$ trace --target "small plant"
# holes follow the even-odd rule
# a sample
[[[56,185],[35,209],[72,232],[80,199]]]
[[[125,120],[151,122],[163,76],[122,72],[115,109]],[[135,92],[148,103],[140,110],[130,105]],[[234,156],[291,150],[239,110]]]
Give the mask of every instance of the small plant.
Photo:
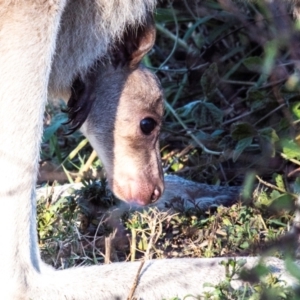
[[[282,299],[296,299],[295,294],[292,288],[286,286],[286,284],[277,277],[269,273],[269,271],[261,262],[249,271],[242,270],[246,262],[245,260],[239,259],[228,259],[219,263],[225,267],[225,280],[216,285],[212,285],[208,283],[205,284],[205,287],[211,288],[211,291],[205,292],[202,299],[213,300],[240,300],[244,299],[251,300],[261,300],[265,299],[269,300]],[[235,290],[232,286],[232,282],[238,279],[242,279],[244,283],[241,288]]]

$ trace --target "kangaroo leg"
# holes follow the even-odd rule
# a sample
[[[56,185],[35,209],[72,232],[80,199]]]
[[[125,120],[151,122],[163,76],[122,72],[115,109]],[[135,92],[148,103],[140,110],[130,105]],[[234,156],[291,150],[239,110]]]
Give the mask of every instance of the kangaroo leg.
[[[2,244],[0,248],[0,268],[2,275],[0,286],[1,299],[29,299],[26,295],[32,274],[39,271],[39,254],[37,244],[36,229],[35,186],[40,145],[43,123],[43,115],[47,94],[47,89],[52,57],[54,53],[56,37],[60,19],[66,0],[30,1],[8,1],[6,5],[0,5],[0,76],[1,80],[0,91],[0,181],[1,185],[0,196],[3,214],[0,220],[0,233]]]

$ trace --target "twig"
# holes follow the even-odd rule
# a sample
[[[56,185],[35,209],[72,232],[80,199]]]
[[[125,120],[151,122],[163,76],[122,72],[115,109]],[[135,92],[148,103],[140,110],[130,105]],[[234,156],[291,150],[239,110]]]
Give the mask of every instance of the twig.
[[[167,37],[169,38],[182,47],[187,50],[189,50],[189,46],[188,45],[184,40],[180,39],[178,35],[175,35],[167,29],[161,25],[157,23],[156,25],[156,29],[162,33]]]
[[[263,180],[257,175],[256,177],[259,181],[261,183],[265,185],[266,186],[281,192],[284,193],[286,193],[286,190],[280,188],[274,185]]]
[[[187,133],[195,142],[205,153],[215,155],[221,155],[224,153],[210,150],[205,147],[194,134],[193,135],[185,124],[177,114],[170,104],[166,101],[165,100],[165,105],[168,110],[170,111],[180,124],[186,131]]]
[[[104,263],[107,264],[111,263],[111,258],[113,250],[112,242],[114,237],[115,237],[116,230],[113,231],[113,232],[108,235],[110,236],[105,237],[105,254]]]
[[[179,32],[179,28],[176,16],[173,9],[172,8],[172,12],[176,28],[176,34],[173,47],[170,53],[166,59],[160,64],[159,69],[162,69],[170,59],[173,55],[177,47],[178,43]],[[167,32],[164,27],[159,28],[162,30],[162,32],[167,33]],[[161,26],[159,24],[157,28],[158,28]],[[173,35],[172,33],[169,34]]]
[[[300,172],[300,168],[296,168],[296,169],[292,171],[287,174],[287,177],[290,177],[294,175],[299,172]]]
[[[268,229],[261,214],[259,214],[259,218],[263,226],[265,231],[268,231]]]
[[[265,115],[256,122],[255,121],[254,126],[256,126],[256,125],[270,116],[278,110],[279,110],[283,107],[287,105],[284,103],[281,104],[277,107]]]
[[[280,153],[281,157],[282,157],[287,160],[295,164],[300,165],[300,162],[298,160],[291,158],[289,158],[286,154],[282,153]]]
[[[139,277],[142,269],[145,262],[145,260],[142,260],[138,270],[135,278],[129,294],[127,298],[127,300],[132,300],[139,281]]]
[[[288,192],[285,190],[278,187],[263,180],[257,175],[256,177],[259,181],[261,183],[268,187],[269,187],[280,192],[288,194],[296,198],[299,197],[296,194]]]
[[[131,260],[132,262],[135,261],[136,249],[136,230],[135,228],[131,228],[131,248],[130,246]]]

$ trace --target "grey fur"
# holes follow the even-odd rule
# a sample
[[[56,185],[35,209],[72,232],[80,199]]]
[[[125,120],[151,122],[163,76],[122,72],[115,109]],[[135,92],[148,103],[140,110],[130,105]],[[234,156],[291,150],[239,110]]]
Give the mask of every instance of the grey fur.
[[[69,92],[70,86],[75,76],[80,75],[84,76],[86,72],[97,58],[103,58],[107,53],[109,45],[120,38],[124,31],[125,26],[137,24],[144,20],[147,13],[153,11],[155,6],[156,0],[141,1],[137,0],[132,1],[128,0],[121,1],[119,0],[103,0],[91,1],[73,0],[68,1],[64,10],[60,24],[55,54],[53,60],[50,77],[49,90],[51,95],[59,96],[64,95]]]

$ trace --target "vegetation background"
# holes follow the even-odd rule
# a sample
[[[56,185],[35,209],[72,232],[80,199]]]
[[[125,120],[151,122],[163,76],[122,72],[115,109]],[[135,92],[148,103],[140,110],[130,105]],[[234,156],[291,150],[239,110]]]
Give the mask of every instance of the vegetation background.
[[[145,65],[158,75],[164,88],[166,108],[164,124],[161,135],[161,152],[165,173],[175,174],[191,180],[217,186],[244,186],[241,200],[230,207],[216,207],[203,211],[196,206],[189,210],[172,206],[172,214],[155,210],[124,213],[112,216],[103,209],[114,205],[117,201],[107,189],[104,181],[97,183],[94,179],[102,176],[101,162],[91,155],[92,150],[80,133],[65,137],[63,133],[67,130],[60,125],[67,118],[64,114],[56,112],[56,108],[49,106],[45,121],[46,126],[42,151],[42,163],[48,166],[61,166],[64,172],[56,172],[62,182],[66,180],[73,182],[79,173],[85,175],[84,188],[52,204],[51,196],[40,201],[38,218],[40,243],[44,258],[58,269],[74,265],[152,258],[235,256],[270,254],[287,260],[290,272],[300,280],[300,272],[290,258],[294,256],[296,237],[283,236],[290,230],[297,207],[295,201],[300,190],[299,172],[300,168],[299,133],[300,105],[300,79],[299,75],[300,49],[300,22],[294,21],[293,12],[288,9],[283,1],[278,1],[278,7],[268,6],[261,1],[256,2],[216,0],[197,1],[179,0],[168,1],[162,0],[159,4],[156,14],[157,38],[154,48],[144,60]],[[299,291],[286,288],[278,278],[268,277],[265,269],[260,269],[252,279],[252,286],[246,291],[232,291],[230,283],[233,274],[228,271],[230,267],[236,270],[237,262],[231,261],[224,264],[228,280],[216,287],[214,291],[197,299],[300,299]],[[95,206],[104,208],[95,214],[90,210]],[[48,181],[52,184],[53,180],[48,174]]]

